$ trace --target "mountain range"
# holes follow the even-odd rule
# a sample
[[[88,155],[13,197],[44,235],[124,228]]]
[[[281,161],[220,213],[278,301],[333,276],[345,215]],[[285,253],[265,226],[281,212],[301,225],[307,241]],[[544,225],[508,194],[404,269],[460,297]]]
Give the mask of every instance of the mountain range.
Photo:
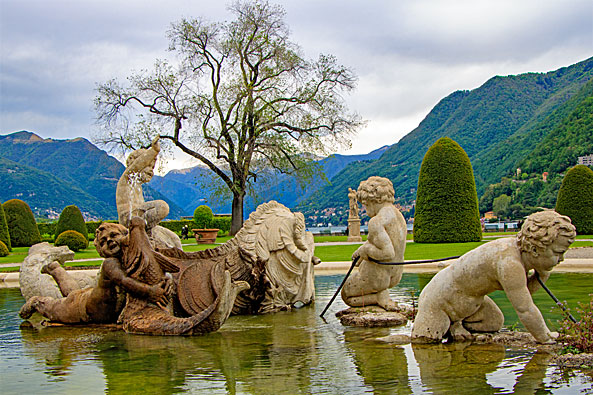
[[[83,138],[77,138],[69,140],[45,139],[31,132],[21,131],[14,133],[0,136],[0,183],[3,187],[0,191],[1,202],[15,198],[26,201],[37,216],[44,217],[59,214],[64,207],[71,204],[77,205],[88,219],[117,219],[117,211],[115,203],[115,192],[117,183],[125,168],[119,161]],[[170,218],[177,218],[184,213],[175,203],[150,187],[145,187],[144,191],[146,200],[163,199],[170,204]]]
[[[391,145],[378,159],[366,162],[351,163],[331,179],[331,184],[324,186],[298,208],[304,211],[318,211],[330,207],[347,207],[347,187],[357,187],[361,181],[373,175],[384,176],[393,181],[399,203],[414,202],[420,166],[425,153],[432,144],[441,137],[450,137],[461,145],[471,159],[479,196],[487,186],[514,172],[518,166],[525,165],[531,171],[562,171],[575,164],[579,155],[593,154],[593,131],[584,124],[572,130],[573,138],[564,138],[567,131],[562,125],[577,113],[581,112],[593,95],[593,57],[574,65],[550,72],[493,77],[480,87],[470,91],[457,91],[442,99],[416,128],[395,144]],[[549,166],[562,150],[564,160],[560,166]]]
[[[259,177],[254,195],[246,200],[245,212],[247,216],[260,202],[274,199],[308,214],[331,208],[346,208],[348,203],[347,192],[349,187],[356,188],[360,182],[372,175],[388,177],[394,183],[398,203],[414,203],[419,170],[425,151],[439,138],[447,136],[459,143],[469,156],[473,167],[479,196],[491,184],[497,183],[520,167],[529,172],[562,172],[576,163],[577,156],[593,154],[593,57],[573,65],[550,72],[493,77],[480,87],[470,91],[457,91],[442,99],[417,127],[395,144],[382,147],[365,155],[332,155],[317,161],[327,180],[316,179],[303,188],[291,176],[271,174]],[[44,139],[31,132],[22,131],[0,136],[0,201],[19,198],[26,201],[38,216],[61,211],[66,205],[75,204],[89,217],[108,219],[116,218],[115,197],[116,183],[125,169],[121,163],[83,138],[68,140]],[[155,176],[149,184],[144,186],[145,199],[165,199],[170,205],[169,219],[191,214],[199,204],[208,204],[216,213],[230,213],[230,199],[216,199],[218,184],[207,168],[197,166],[187,169],[171,171],[164,176]]]

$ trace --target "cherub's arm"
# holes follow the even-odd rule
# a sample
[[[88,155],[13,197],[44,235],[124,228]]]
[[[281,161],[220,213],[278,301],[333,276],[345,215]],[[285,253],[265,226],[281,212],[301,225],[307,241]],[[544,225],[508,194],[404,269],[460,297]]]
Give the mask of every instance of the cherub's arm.
[[[554,341],[552,334],[547,327],[540,311],[534,303],[528,286],[524,268],[520,261],[508,259],[499,264],[498,273],[498,279],[509,300],[515,309],[520,320],[528,331],[533,335],[537,342],[542,343],[550,343]]]
[[[535,271],[529,276],[528,277],[527,284],[530,294],[532,294],[542,287],[536,277],[536,273]],[[548,279],[550,275],[550,271],[545,271],[541,273],[539,273],[539,275],[540,279],[545,283]]]
[[[166,306],[168,303],[168,296],[170,292],[171,285],[168,281],[164,280],[152,286],[141,282],[126,275],[121,266],[119,260],[112,258],[106,258],[103,263],[103,270],[110,280],[120,286],[126,291],[137,297],[146,298],[155,303],[161,306]]]
[[[158,155],[160,151],[159,137],[158,136],[153,139],[150,147],[131,163],[125,170],[125,174],[135,173],[139,172],[149,164],[155,160]]]
[[[362,260],[367,260],[372,257],[374,260],[381,261],[392,258],[395,254],[395,251],[391,239],[388,234],[379,217],[375,216],[369,221],[368,230],[368,237],[366,242],[353,253],[352,260],[359,256]]]

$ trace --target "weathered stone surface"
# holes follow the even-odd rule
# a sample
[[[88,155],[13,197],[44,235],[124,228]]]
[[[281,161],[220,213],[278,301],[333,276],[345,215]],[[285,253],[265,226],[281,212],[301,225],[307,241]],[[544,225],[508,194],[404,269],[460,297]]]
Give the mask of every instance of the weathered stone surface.
[[[148,182],[152,179],[157,158],[160,151],[158,136],[152,143],[151,147],[147,149],[139,149],[132,152],[127,158],[125,170],[118,182],[116,190],[116,202],[118,213],[119,223],[128,228],[132,216],[139,216],[146,222],[148,235],[154,247],[165,248],[182,248],[181,241],[175,233],[158,225],[169,213],[169,206],[164,200],[145,201],[142,190],[142,184]]]
[[[400,326],[406,324],[408,320],[404,315],[396,312],[389,312],[385,311],[381,312],[372,312],[364,312],[344,314],[340,316],[340,322],[344,325],[364,327],[387,327]]]
[[[240,293],[236,299],[232,314],[260,314],[291,309],[296,304],[310,304],[315,297],[313,265],[321,262],[314,255],[314,241],[311,233],[305,231],[304,216],[300,213],[293,213],[283,205],[274,201],[270,201],[259,206],[250,216],[236,236],[228,242],[213,249],[189,253],[178,249],[168,249],[158,250],[164,255],[195,262],[200,265],[209,265],[215,262],[223,262],[226,269],[230,271],[232,279],[246,281],[250,286],[249,290]],[[178,292],[191,294],[196,286],[197,276],[184,276],[184,284],[180,284]],[[187,300],[193,300],[194,296],[187,296]]]
[[[540,288],[536,275],[543,281],[547,280],[552,269],[560,262],[577,234],[569,218],[552,211],[544,211],[530,215],[515,238],[504,238],[487,243],[469,252],[435,275],[420,294],[418,311],[412,331],[412,337],[417,340],[436,341],[448,336],[461,341],[472,339],[472,332],[496,332],[502,328],[504,317],[500,309],[487,295],[496,290],[505,290],[509,300],[517,312],[522,323],[539,343],[553,343],[557,335],[549,331],[540,312],[534,304],[531,294]]]
[[[30,248],[27,256],[21,265],[19,276],[19,285],[22,294],[26,301],[33,296],[46,296],[61,299],[62,295],[56,282],[50,275],[41,273],[42,267],[55,261],[61,264],[74,258],[74,253],[65,246],[56,247],[46,242],[35,244]],[[72,277],[79,285],[82,288],[96,284],[96,276],[84,273],[78,273]]]
[[[365,206],[367,213],[371,218],[369,222],[369,236],[367,241],[353,253],[352,259],[358,259],[359,270],[349,277],[341,291],[342,298],[347,305],[355,307],[377,305],[393,312],[398,306],[389,296],[388,288],[394,287],[400,282],[404,267],[400,265],[381,265],[372,261],[387,262],[403,262],[407,230],[406,222],[402,215],[393,204],[394,200],[394,190],[391,181],[382,177],[370,177],[368,180],[361,182],[355,197]]]

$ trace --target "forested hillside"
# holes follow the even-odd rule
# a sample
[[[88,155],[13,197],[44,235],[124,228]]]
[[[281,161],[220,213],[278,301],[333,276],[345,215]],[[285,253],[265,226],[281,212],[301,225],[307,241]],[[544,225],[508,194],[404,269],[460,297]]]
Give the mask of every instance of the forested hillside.
[[[121,163],[83,138],[67,140],[44,139],[33,133],[23,131],[0,136],[0,156],[5,160],[1,163],[7,170],[1,172],[0,181],[3,186],[0,192],[0,199],[4,201],[14,198],[19,198],[38,208],[36,215],[43,215],[44,211],[50,210],[59,213],[66,205],[75,204],[88,216],[109,219],[117,219],[117,211],[115,205],[115,194],[117,181],[125,169]],[[156,191],[145,188],[146,199],[167,199]],[[171,217],[178,217],[182,211],[170,201]]]
[[[455,92],[439,102],[417,128],[388,149],[378,160],[362,163],[352,163],[332,179],[331,185],[323,188],[299,208],[309,214],[328,207],[344,207],[347,203],[347,187],[357,187],[360,181],[374,174],[392,179],[400,203],[414,201],[419,169],[425,152],[438,138],[446,136],[459,143],[469,156],[473,166],[479,196],[489,184],[499,182],[503,176],[512,174],[518,165],[561,124],[585,100],[590,97],[593,77],[593,57],[575,65],[547,73],[531,73],[514,76],[494,77],[475,90]],[[578,133],[591,133],[590,129]],[[588,149],[581,146],[580,151]]]

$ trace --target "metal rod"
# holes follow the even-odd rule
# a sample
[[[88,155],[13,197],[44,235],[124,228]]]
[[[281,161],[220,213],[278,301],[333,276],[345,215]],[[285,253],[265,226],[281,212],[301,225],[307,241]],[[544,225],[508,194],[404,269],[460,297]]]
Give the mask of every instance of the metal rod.
[[[411,264],[430,263],[443,261],[460,258],[460,256],[452,256],[450,257],[442,258],[438,259],[422,260],[413,261],[401,262],[381,262],[372,258],[369,257],[369,260],[375,263],[382,265],[400,265]]]
[[[358,261],[360,257],[356,257],[353,261],[347,273],[342,282],[329,302],[326,306],[325,308],[319,316],[323,318],[324,315],[337,296],[341,289],[344,285],[345,283],[352,271]]]
[[[537,271],[535,271],[535,276],[537,280],[541,286],[548,294],[553,300],[563,311],[573,323],[577,323],[577,321],[571,314],[563,304],[558,300],[544,283],[541,279]]]

